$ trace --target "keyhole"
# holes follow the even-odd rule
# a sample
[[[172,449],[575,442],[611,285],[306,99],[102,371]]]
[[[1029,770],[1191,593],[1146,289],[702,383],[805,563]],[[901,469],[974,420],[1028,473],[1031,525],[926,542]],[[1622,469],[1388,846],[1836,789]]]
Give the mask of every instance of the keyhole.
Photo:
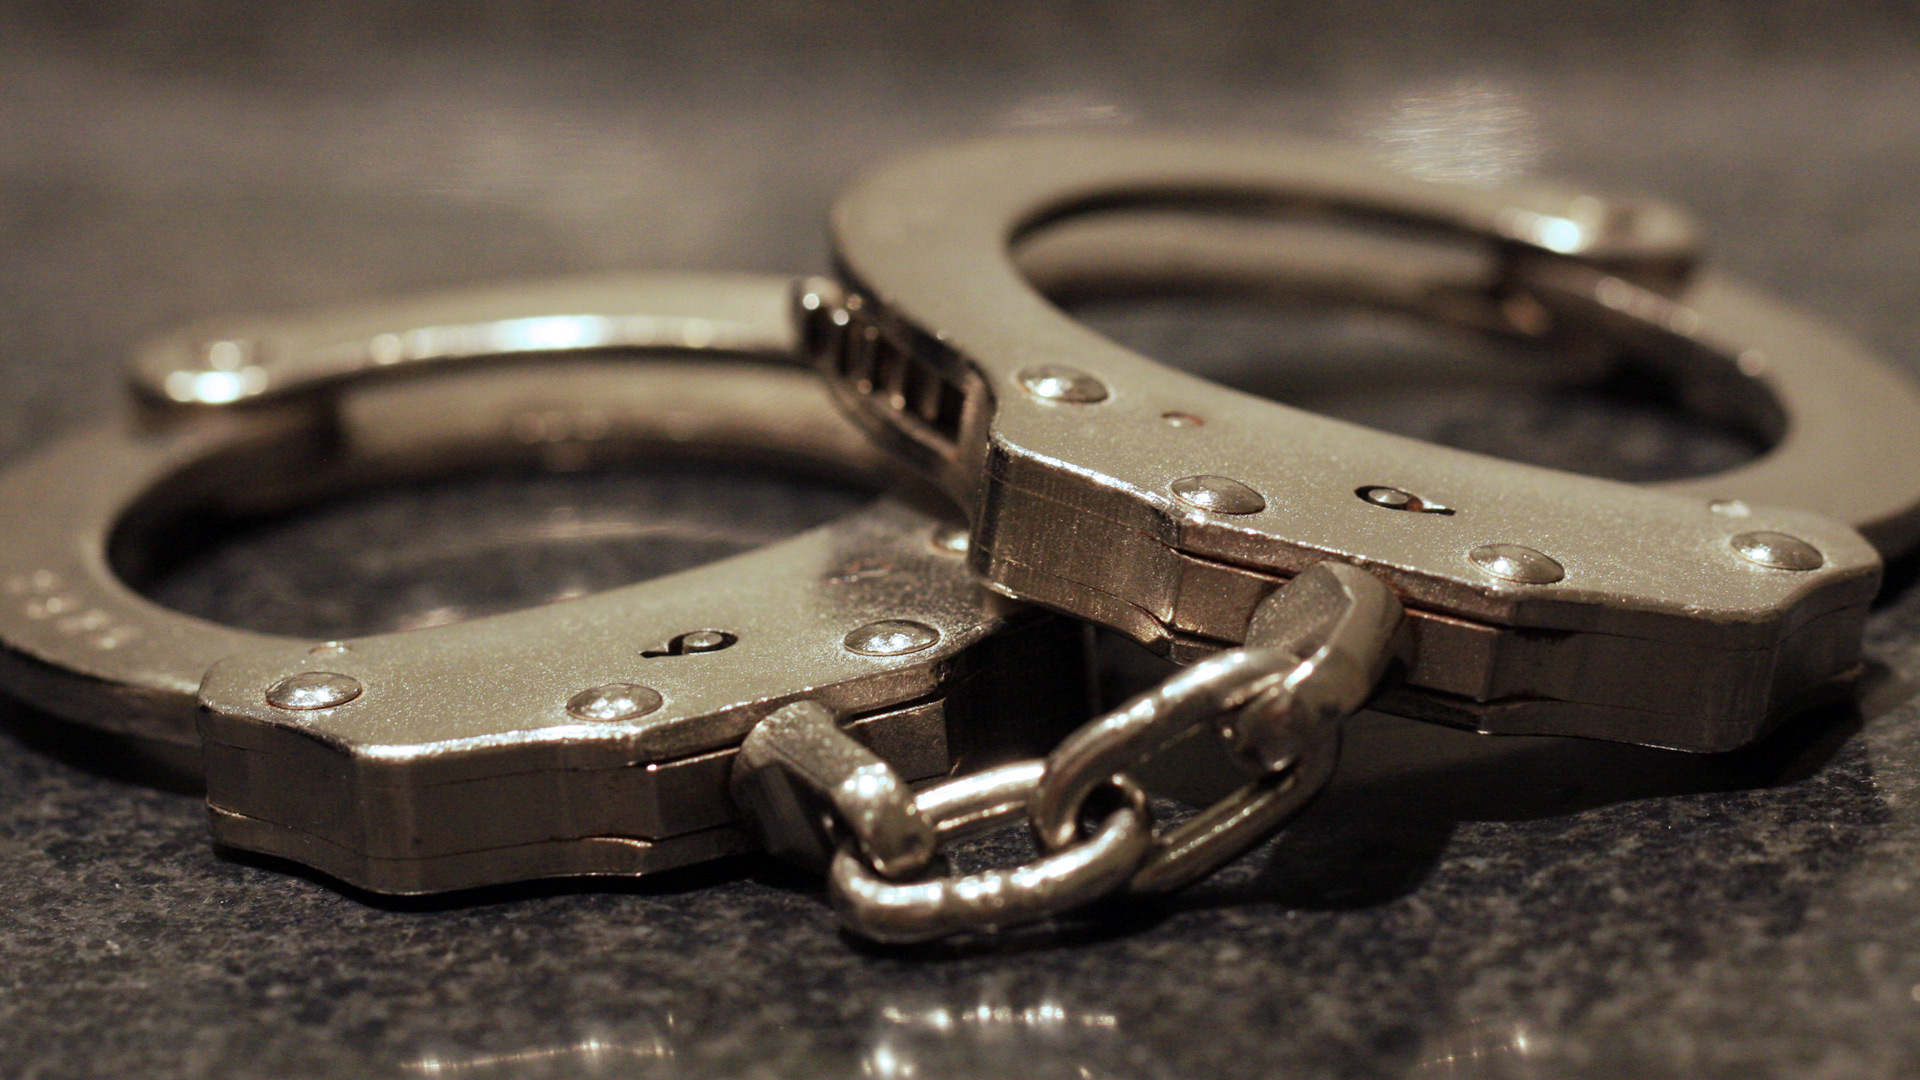
[[[738,639],[737,635],[724,631],[707,629],[688,632],[674,637],[662,649],[642,651],[641,656],[647,658],[688,655],[721,651],[734,645]]]

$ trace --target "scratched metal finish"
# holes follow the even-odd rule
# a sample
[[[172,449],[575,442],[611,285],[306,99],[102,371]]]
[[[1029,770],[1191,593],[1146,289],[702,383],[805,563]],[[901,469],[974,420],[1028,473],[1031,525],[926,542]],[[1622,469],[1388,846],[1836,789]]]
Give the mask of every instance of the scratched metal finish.
[[[1876,666],[1858,711],[1808,716],[1756,750],[1720,760],[1542,742],[1521,745],[1496,772],[1461,756],[1459,736],[1371,717],[1358,727],[1342,777],[1302,825],[1201,889],[981,950],[868,952],[840,936],[812,881],[748,859],[632,885],[552,886],[399,904],[209,851],[201,803],[10,701],[0,713],[0,1075],[28,1077],[826,1076],[1901,1077],[1920,1074],[1920,704],[1920,590],[1900,566],[1870,631]],[[177,322],[234,311],[298,309],[537,274],[661,266],[820,269],[822,216],[834,190],[868,162],[945,137],[1054,125],[1200,126],[1344,137],[1424,174],[1493,180],[1542,171],[1677,199],[1708,223],[1718,264],[1830,318],[1911,369],[1920,358],[1920,23],[1906,6],[1686,3],[1616,11],[1408,1],[1376,5],[1011,8],[995,15],[882,4],[711,10],[532,5],[442,16],[430,5],[51,5],[0,10],[0,457],[11,458],[117,401],[120,365],[137,338]],[[479,478],[337,505],[216,545],[156,587],[174,604],[265,629],[402,625],[614,585],[832,516],[856,494],[751,476],[705,477],[728,507],[661,541],[647,514],[686,524],[690,469],[648,477]],[[1340,415],[1477,449],[1638,479],[1711,470],[1752,451],[1639,395],[1562,385],[1466,344],[1361,315],[1210,312],[1148,304],[1087,311],[1113,336]],[[567,518],[625,523],[594,544],[554,543]],[[1116,649],[1115,690],[1142,672]]]

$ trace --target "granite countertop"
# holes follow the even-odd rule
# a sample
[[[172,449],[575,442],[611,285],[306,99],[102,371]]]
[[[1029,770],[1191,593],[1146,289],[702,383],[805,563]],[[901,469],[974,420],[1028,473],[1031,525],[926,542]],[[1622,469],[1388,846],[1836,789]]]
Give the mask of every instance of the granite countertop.
[[[381,900],[286,866],[215,854],[199,798],[17,703],[0,699],[0,1075],[12,1077],[808,1076],[1253,1077],[1911,1077],[1920,1065],[1920,591],[1912,559],[1896,567],[1868,631],[1872,665],[1857,706],[1805,715],[1756,748],[1720,759],[1548,742],[1381,786],[1348,769],[1305,820],[1222,875],[1171,900],[981,947],[877,950],[844,938],[811,879],[749,857],[632,883],[527,886],[425,901]],[[588,5],[488,5],[481,16],[359,1],[330,5],[8,6],[0,21],[0,459],[11,459],[114,406],[122,360],[139,337],[196,316],[320,306],[451,285],[640,266],[815,270],[826,264],[820,223],[833,192],[860,168],[901,150],[983,131],[1084,125],[1302,133],[1348,139],[1429,174],[1497,179],[1541,172],[1670,197],[1696,210],[1714,237],[1714,263],[1828,319],[1920,372],[1920,21],[1905,5],[1579,6],[1531,15],[1489,4],[1019,8],[993,13],[877,5],[604,12]],[[252,626],[394,618],[392,583],[368,578],[318,599],[314,564],[479,515],[643,502],[668,476],[473,481],[363,498],[238,537],[158,588],[171,603]],[[1319,406],[1392,428],[1551,463],[1601,457],[1631,476],[1737,460],[1741,448],[1620,401],[1444,379],[1417,393],[1323,397]],[[1150,307],[1089,312],[1113,333],[1196,364],[1313,337]],[[730,499],[794,528],[846,504],[847,494],[733,477]],[[1351,747],[1419,744],[1443,759],[1473,738],[1370,716]],[[508,574],[460,576],[458,602],[478,608],[545,587]],[[614,552],[613,578],[647,573],[648,554]],[[1115,649],[1115,684],[1137,669]]]

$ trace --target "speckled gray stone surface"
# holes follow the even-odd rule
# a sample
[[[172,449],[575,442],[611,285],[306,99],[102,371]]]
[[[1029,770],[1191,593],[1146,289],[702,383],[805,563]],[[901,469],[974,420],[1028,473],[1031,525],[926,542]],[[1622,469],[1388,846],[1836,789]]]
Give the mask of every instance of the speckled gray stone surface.
[[[1456,737],[1368,719],[1353,749],[1412,744],[1455,762],[1382,783],[1355,764],[1299,826],[1214,881],[1159,906],[1107,911],[991,947],[876,952],[845,939],[808,879],[750,858],[624,886],[543,886],[400,904],[210,850],[197,797],[153,786],[23,706],[0,701],[0,1076],[17,1077],[1031,1076],[1036,1077],[1914,1077],[1920,1064],[1920,594],[1909,562],[1875,615],[1861,706],[1806,717],[1752,752],[1704,761],[1629,749],[1521,743],[1495,763],[1464,758]],[[648,265],[812,270],[825,264],[819,224],[832,191],[864,163],[936,139],[1013,126],[1131,124],[1342,135],[1425,170],[1500,177],[1541,170],[1671,196],[1697,209],[1715,235],[1718,264],[1827,316],[1911,368],[1920,356],[1920,22],[1907,6],[1679,3],[1656,8],[1408,2],[1272,11],[1265,5],[1023,6],[996,13],[878,5],[620,10],[545,4],[442,15],[431,5],[51,5],[0,9],[0,458],[26,452],[114,401],[120,360],[139,336],[197,315],[307,307],[468,282]],[[173,602],[242,622],[405,619],[409,608],[538,599],[559,579],[548,562],[451,572],[462,593],[409,596],[375,572],[313,603],[310,559],[348,561],[340,536],[416,542],[447,521],[641,503],[674,487],[658,478],[465,483],[360,501],[252,534],[160,587]],[[1451,383],[1417,397],[1321,400],[1332,412],[1548,462],[1583,444],[1625,476],[1710,467],[1744,451],[1641,410],[1518,388]],[[1101,313],[1111,332],[1199,363],[1266,332],[1150,311]],[[796,526],[848,496],[734,479],[756,529]],[[688,555],[614,546],[572,565],[602,585]]]

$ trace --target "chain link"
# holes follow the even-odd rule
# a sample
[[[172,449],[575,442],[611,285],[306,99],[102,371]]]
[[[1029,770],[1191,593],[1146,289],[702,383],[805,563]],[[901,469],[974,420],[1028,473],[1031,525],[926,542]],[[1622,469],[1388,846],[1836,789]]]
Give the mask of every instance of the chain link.
[[[855,932],[876,941],[895,943],[922,941],[965,932],[986,932],[1039,921],[1081,906],[1124,888],[1153,843],[1152,820],[1144,792],[1131,780],[1121,775],[1112,780],[1123,799],[1090,834],[1025,865],[955,877],[937,876],[913,882],[890,882],[848,846],[840,848],[829,873],[830,895],[844,923]],[[1044,777],[1044,762],[1026,760],[950,781],[922,792],[915,804],[945,836],[1010,822],[1020,816]]]
[[[880,942],[910,942],[1041,921],[1118,891],[1159,892],[1184,887],[1244,853],[1297,815],[1331,775],[1339,752],[1339,719],[1362,707],[1388,669],[1404,613],[1391,590],[1373,576],[1350,566],[1322,563],[1303,572],[1261,604],[1249,625],[1248,643],[1200,662],[1071,734],[1045,761],[1022,761],[945,781],[912,795],[887,765],[838,728],[828,710],[808,701],[778,711],[750,735],[735,770],[735,791],[775,852],[822,852],[837,842],[828,875],[833,902],[850,930]],[[1255,775],[1250,781],[1175,828],[1157,833],[1142,787],[1129,775],[1209,721]],[[1025,865],[961,876],[925,873],[937,844],[1023,818],[1029,819],[1043,854]],[[1091,797],[1105,789],[1120,797],[1090,830],[1084,824]],[[795,811],[809,799],[819,814]]]
[[[1257,607],[1249,626],[1248,644],[1204,660],[1070,735],[1048,758],[1046,775],[1029,809],[1041,846],[1056,851],[1071,843],[1085,797],[1114,775],[1140,768],[1209,719],[1258,776],[1181,825],[1159,836],[1129,886],[1135,891],[1171,891],[1200,879],[1269,836],[1308,803],[1334,770],[1339,742],[1336,721],[1361,707],[1383,677],[1404,612],[1391,590],[1372,575],[1351,566],[1323,562],[1301,573]]]

